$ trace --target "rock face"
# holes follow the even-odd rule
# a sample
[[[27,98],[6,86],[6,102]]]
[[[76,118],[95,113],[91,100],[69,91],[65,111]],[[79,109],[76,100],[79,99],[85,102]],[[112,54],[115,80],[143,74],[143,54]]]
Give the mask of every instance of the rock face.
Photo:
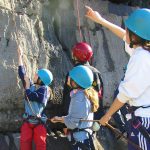
[[[107,2],[99,1],[94,2],[84,1],[84,3],[79,2],[80,28],[82,33],[82,37],[79,37],[77,11],[77,4],[75,0],[74,2],[67,0],[43,0],[22,1],[12,0],[11,1],[5,0],[0,3],[0,9],[1,13],[0,18],[0,53],[1,51],[0,60],[0,81],[1,85],[0,90],[0,130],[13,131],[19,129],[19,123],[15,122],[20,119],[21,114],[23,111],[23,98],[22,87],[18,78],[17,71],[17,54],[16,49],[18,44],[21,46],[24,52],[24,60],[29,76],[32,77],[37,68],[45,67],[50,69],[54,75],[54,81],[52,85],[53,98],[50,98],[52,102],[57,104],[61,103],[62,93],[62,86],[66,72],[71,68],[71,47],[78,41],[82,40],[88,42],[92,46],[94,53],[94,58],[93,65],[101,71],[104,82],[104,103],[110,103],[112,100],[113,92],[121,78],[123,74],[123,66],[127,63],[127,58],[123,50],[123,42],[113,35],[112,33],[88,20],[84,16],[84,4],[90,5],[102,13],[105,18],[121,26],[123,19],[132,9],[127,7],[114,5]],[[117,12],[117,8],[121,8],[121,11]]]
[[[21,0],[4,0],[0,2],[0,68],[0,132],[14,132],[18,131],[21,123],[21,115],[23,112],[23,89],[17,74],[17,53],[16,49],[18,44],[21,46],[24,52],[24,62],[29,76],[32,77],[37,68],[49,68],[52,72],[54,76],[54,81],[51,87],[53,95],[50,100],[50,104],[54,104],[58,105],[61,104],[63,84],[66,74],[71,67],[71,47],[77,42],[82,41],[86,41],[92,46],[94,53],[93,61],[92,63],[96,68],[100,70],[104,81],[104,104],[109,106],[112,101],[114,89],[116,88],[123,75],[123,67],[127,64],[128,58],[124,51],[124,43],[106,29],[88,20],[84,16],[85,11],[84,4],[89,5],[99,12],[108,20],[120,26],[123,26],[123,21],[129,13],[133,11],[133,8],[121,5],[116,5],[106,1],[101,0],[97,1],[98,0],[91,1],[87,0],[79,1],[79,6],[77,10],[77,1],[63,0],[29,0],[25,1]],[[81,37],[79,33],[79,19],[80,21],[80,28],[82,35]],[[80,18],[78,18],[78,9]]]
[[[53,92],[57,94],[53,100],[54,103],[60,103],[62,93],[57,91],[62,89],[62,85],[64,76],[69,69],[70,63],[65,54],[55,34],[53,22],[54,17],[50,15],[48,11],[50,8],[50,2],[47,1],[47,5],[45,1],[34,1],[26,3],[14,1],[10,4],[9,1],[3,1],[6,3],[1,3],[0,6],[1,15],[0,16],[1,23],[0,24],[0,36],[1,34],[0,49],[1,54],[0,57],[0,71],[1,69],[0,78],[1,83],[0,92],[0,130],[12,131],[16,130],[19,126],[16,126],[15,120],[20,120],[21,113],[23,112],[23,98],[22,87],[18,79],[17,70],[17,53],[16,49],[18,44],[21,46],[24,52],[24,62],[26,66],[29,75],[31,79],[38,67],[39,68],[49,68],[54,75],[55,79],[52,86]],[[14,12],[11,11],[14,9]],[[7,8],[4,7],[7,6]]]

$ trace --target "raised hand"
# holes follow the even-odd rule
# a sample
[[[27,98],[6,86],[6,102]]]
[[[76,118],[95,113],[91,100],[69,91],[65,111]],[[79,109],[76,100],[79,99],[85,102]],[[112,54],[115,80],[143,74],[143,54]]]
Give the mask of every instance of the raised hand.
[[[25,87],[27,90],[30,86],[30,81],[29,77],[25,76],[24,75]]]
[[[19,45],[17,49],[18,55],[18,56],[22,57],[23,55],[23,51]]]
[[[19,66],[23,66],[23,59],[22,61],[23,57],[23,51],[19,45],[17,49],[18,57],[18,64]]]
[[[86,10],[87,8],[86,15],[85,16],[90,19],[98,23],[102,24],[105,19],[101,17],[101,16],[97,11],[93,11],[92,8],[88,7],[90,6],[85,6]]]

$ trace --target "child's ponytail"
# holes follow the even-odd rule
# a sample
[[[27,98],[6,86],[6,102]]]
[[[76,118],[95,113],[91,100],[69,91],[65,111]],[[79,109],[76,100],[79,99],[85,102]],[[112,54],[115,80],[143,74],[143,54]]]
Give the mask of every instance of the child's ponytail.
[[[85,89],[85,94],[90,101],[92,106],[91,109],[92,112],[96,112],[98,110],[99,106],[99,102],[98,93],[91,87],[92,88]]]

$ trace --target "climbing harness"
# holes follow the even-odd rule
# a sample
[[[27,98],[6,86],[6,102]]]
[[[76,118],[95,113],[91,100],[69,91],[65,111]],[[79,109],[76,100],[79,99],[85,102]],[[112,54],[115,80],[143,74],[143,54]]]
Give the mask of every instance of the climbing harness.
[[[89,139],[91,150],[96,150],[94,146],[94,145],[93,141],[92,136],[86,129],[91,129],[89,128],[84,128],[82,129],[76,128],[72,130],[70,129],[67,130],[69,131],[71,138],[71,144],[75,146],[75,145],[83,150],[88,150],[89,148],[83,143],[75,140],[73,134],[76,132],[80,132],[84,131],[84,132],[88,133]]]

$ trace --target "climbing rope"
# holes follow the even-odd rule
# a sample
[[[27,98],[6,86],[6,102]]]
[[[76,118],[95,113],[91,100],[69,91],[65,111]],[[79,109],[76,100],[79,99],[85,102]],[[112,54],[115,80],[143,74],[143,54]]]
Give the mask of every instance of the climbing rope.
[[[28,97],[26,93],[26,98],[28,102],[30,108],[32,112],[35,117],[39,118],[35,112]]]
[[[89,40],[89,43],[91,47],[91,41],[89,28],[88,22],[86,16],[85,18],[85,27],[87,28],[87,32]],[[86,4],[85,0],[83,0],[83,5],[86,6]]]
[[[85,26],[87,30],[88,39],[89,41],[89,45],[92,46],[92,42],[91,41],[89,27],[88,22],[86,16],[85,18]],[[91,58],[89,63],[92,65],[93,65],[94,60],[94,56],[93,54],[92,58]],[[83,0],[83,5],[86,6],[86,4],[85,0]],[[94,2],[95,2],[95,1],[94,0]]]
[[[78,29],[80,37],[80,42],[81,42],[83,38],[82,34],[81,29],[80,17],[79,4],[79,0],[76,0],[77,9],[76,7],[77,11],[77,15],[78,25]]]
[[[80,37],[80,41],[84,40],[83,39],[83,36],[81,30],[80,16],[79,5],[79,0],[76,1],[77,9],[76,7],[77,11],[77,16],[78,20],[77,18],[78,22],[78,29]],[[91,46],[91,42],[89,29],[88,25],[87,18],[85,18],[85,26],[87,29],[87,31],[89,43]],[[86,4],[85,0],[82,1],[82,2],[85,7],[86,5]],[[85,40],[86,40],[86,39],[85,38]]]

